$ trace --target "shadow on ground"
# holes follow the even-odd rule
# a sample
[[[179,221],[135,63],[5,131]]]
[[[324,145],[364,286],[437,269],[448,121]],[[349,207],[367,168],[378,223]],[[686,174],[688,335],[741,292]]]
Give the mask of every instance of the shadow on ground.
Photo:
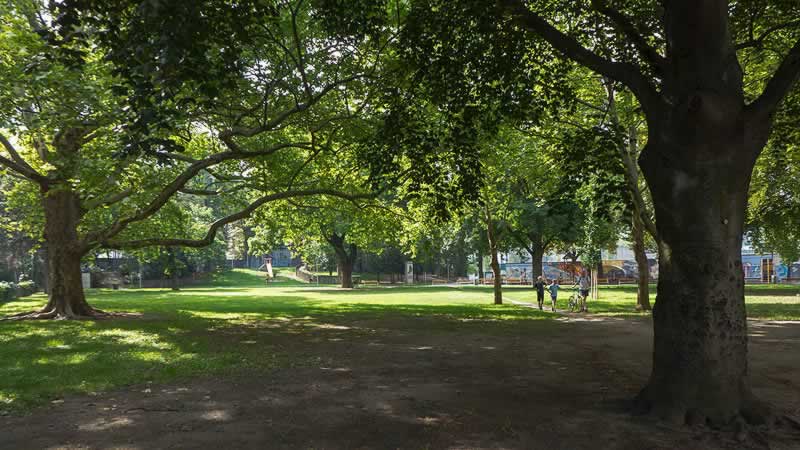
[[[83,324],[20,324],[4,329],[5,346],[17,346],[20,352],[12,362],[21,371],[55,377],[80,376],[94,384],[125,370],[144,375],[129,387],[88,395],[58,396],[48,409],[38,409],[28,416],[0,418],[0,448],[486,448],[565,449],[795,449],[800,435],[784,429],[765,440],[756,432],[740,442],[734,434],[704,429],[669,428],[629,415],[625,407],[648,377],[651,339],[650,320],[609,318],[545,320],[546,315],[523,308],[462,305],[388,305],[357,303],[330,304],[295,296],[252,298],[244,295],[230,297],[222,308],[210,300],[187,293],[178,312],[170,313],[166,300],[128,298],[129,308],[148,308],[150,319]],[[751,322],[751,364],[756,392],[785,412],[800,417],[799,386],[800,323]],[[163,382],[160,371],[185,369],[178,364],[198,364],[198,377]],[[225,357],[244,358],[249,361],[234,373],[206,372],[206,364],[233,364]],[[85,345],[90,354],[71,362],[54,355],[81,354]],[[108,367],[107,372],[93,374],[74,370],[82,365],[89,368]],[[59,333],[72,330],[76,341],[59,344]]]

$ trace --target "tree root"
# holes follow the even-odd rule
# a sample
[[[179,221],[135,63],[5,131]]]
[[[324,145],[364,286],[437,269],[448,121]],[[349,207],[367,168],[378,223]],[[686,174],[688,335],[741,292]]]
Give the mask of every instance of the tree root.
[[[0,321],[15,321],[38,320],[104,320],[118,318],[136,318],[141,316],[140,314],[120,312],[108,312],[93,308],[80,314],[72,312],[66,312],[51,308],[45,308],[38,311],[32,311],[20,313],[0,318]]]
[[[632,413],[636,415],[651,415],[661,420],[665,420],[675,425],[684,425],[692,427],[705,426],[715,429],[741,433],[745,430],[753,427],[769,429],[780,422],[780,418],[767,403],[757,399],[749,393],[745,395],[742,403],[737,411],[731,411],[726,414],[700,407],[692,407],[662,399],[653,399],[648,393],[648,388],[644,388],[634,400]]]

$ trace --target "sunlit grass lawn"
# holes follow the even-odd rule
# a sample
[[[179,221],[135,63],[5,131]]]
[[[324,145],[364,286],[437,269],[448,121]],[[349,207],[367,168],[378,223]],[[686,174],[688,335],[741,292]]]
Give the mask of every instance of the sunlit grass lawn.
[[[282,277],[266,286],[262,274],[245,270],[237,270],[211,280],[209,287],[193,287],[174,292],[167,289],[123,290],[89,290],[88,299],[92,305],[105,310],[142,313],[142,318],[88,322],[0,322],[0,411],[23,412],[71,393],[90,393],[126,385],[164,382],[183,377],[203,375],[225,375],[250,370],[265,371],[278,368],[312,364],[312,355],[279,343],[281,337],[310,330],[315,326],[348,325],[362,321],[385,321],[387,328],[400,324],[406,331],[420,333],[451,333],[456,340],[459,333],[527,334],[547,331],[550,326],[559,326],[551,313],[511,305],[493,306],[490,287],[389,287],[346,290],[308,285]],[[753,318],[800,320],[800,287],[748,287],[748,313]],[[601,287],[601,299],[591,303],[592,313],[606,315],[640,316],[634,311],[635,287]],[[46,300],[42,294],[0,305],[0,316],[39,308]],[[535,294],[530,288],[510,287],[505,289],[506,299],[535,303]],[[563,307],[570,291],[563,289],[558,306]],[[357,332],[350,332],[349,338],[358,338]]]
[[[89,393],[125,385],[167,381],[180,377],[208,374],[222,375],[249,370],[266,370],[309,363],[310,356],[273,344],[270,339],[252,340],[245,325],[261,324],[279,334],[298,332],[291,324],[348,324],[354,321],[396,317],[425,332],[463,333],[482,323],[512,322],[547,319],[548,315],[511,306],[492,306],[490,292],[477,289],[456,289],[445,287],[409,288],[379,288],[348,291],[305,285],[282,277],[266,286],[262,275],[251,271],[237,270],[212,281],[213,287],[193,287],[174,292],[168,289],[90,290],[86,296],[92,305],[104,310],[142,313],[142,318],[96,321],[55,321],[0,322],[0,411],[21,412],[71,393]],[[42,294],[0,305],[0,316],[36,309],[46,301]],[[424,321],[409,320],[417,317],[429,318]]]

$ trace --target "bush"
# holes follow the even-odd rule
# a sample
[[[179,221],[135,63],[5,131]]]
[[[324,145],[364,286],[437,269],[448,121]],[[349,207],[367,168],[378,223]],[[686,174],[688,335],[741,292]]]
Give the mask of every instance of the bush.
[[[32,281],[21,281],[16,286],[16,293],[17,297],[22,297],[26,296],[31,295],[37,291],[36,284]]]
[[[30,295],[36,292],[37,289],[34,282],[30,281],[23,281],[19,283],[0,282],[0,301],[10,301],[16,298]]]
[[[13,283],[4,282],[0,282],[0,301],[7,301],[12,300],[15,296],[15,291]]]

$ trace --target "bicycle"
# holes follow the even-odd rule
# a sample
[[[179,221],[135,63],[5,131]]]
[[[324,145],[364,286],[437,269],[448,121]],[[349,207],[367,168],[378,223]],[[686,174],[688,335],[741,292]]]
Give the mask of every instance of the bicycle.
[[[567,306],[570,312],[574,312],[577,310],[582,310],[584,302],[585,302],[584,298],[581,294],[579,289],[578,289],[577,284],[573,286],[573,292],[569,298]]]

